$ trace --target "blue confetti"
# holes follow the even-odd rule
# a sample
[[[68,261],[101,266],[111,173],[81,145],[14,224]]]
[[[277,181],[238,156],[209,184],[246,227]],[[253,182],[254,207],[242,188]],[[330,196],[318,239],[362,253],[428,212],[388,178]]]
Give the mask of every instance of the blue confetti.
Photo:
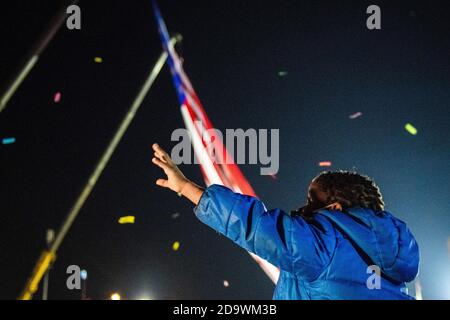
[[[2,143],[3,145],[12,144],[16,142],[16,139],[13,137],[9,137],[11,138],[4,138],[2,139]]]

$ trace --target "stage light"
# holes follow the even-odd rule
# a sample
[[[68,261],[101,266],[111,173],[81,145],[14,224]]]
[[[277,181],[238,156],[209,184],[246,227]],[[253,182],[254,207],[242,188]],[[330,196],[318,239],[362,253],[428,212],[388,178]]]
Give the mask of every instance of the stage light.
[[[110,300],[121,300],[121,297],[119,293],[114,293],[110,296]]]

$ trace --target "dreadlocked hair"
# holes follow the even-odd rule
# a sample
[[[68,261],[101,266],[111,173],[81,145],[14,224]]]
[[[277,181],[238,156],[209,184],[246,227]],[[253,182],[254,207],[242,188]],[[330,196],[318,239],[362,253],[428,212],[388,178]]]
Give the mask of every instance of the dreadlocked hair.
[[[340,170],[338,171],[326,171],[321,173],[313,180],[322,191],[326,192],[328,196],[327,203],[331,203],[338,202],[345,209],[352,207],[358,207],[367,208],[376,211],[383,211],[385,205],[379,188],[373,180],[367,176],[353,172]]]

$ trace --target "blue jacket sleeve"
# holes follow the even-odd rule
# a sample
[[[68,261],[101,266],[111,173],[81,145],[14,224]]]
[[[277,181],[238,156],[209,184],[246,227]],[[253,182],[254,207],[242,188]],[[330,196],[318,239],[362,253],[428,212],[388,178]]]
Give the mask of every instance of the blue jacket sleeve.
[[[222,185],[211,185],[204,192],[194,211],[199,220],[227,237],[243,248],[270,262],[281,269],[309,279],[317,277],[329,261],[331,255],[329,239],[322,236],[320,230],[310,225],[301,217],[292,218],[280,209],[267,210],[262,202],[253,197],[235,193]]]

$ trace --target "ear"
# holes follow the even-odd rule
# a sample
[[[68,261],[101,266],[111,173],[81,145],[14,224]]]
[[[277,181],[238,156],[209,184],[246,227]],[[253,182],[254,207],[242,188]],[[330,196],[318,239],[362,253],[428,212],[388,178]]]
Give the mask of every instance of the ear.
[[[342,211],[342,206],[339,202],[335,202],[325,207],[328,209],[331,210],[335,210]]]

